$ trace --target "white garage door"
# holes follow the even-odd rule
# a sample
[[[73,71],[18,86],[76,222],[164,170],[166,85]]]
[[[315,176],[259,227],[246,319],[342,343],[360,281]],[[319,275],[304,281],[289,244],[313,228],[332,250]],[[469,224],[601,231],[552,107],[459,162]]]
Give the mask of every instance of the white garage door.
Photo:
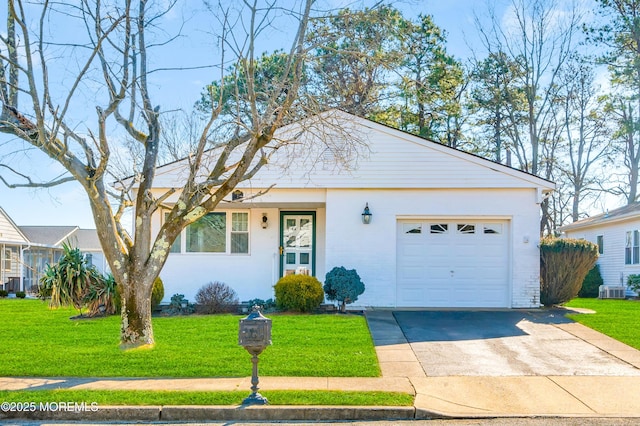
[[[397,255],[397,307],[510,307],[508,221],[456,220],[398,220]]]

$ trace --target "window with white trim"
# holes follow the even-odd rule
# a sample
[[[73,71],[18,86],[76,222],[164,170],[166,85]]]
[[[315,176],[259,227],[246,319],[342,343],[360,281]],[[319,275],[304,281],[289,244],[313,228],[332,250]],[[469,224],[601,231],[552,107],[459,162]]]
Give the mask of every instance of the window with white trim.
[[[13,254],[12,249],[8,248],[7,247],[4,251],[3,265],[3,269],[6,271],[11,271],[12,269],[12,262]]]
[[[596,238],[596,243],[598,247],[598,252],[599,254],[603,254],[604,248],[603,239],[603,235],[597,235]]]
[[[640,231],[635,230],[633,231],[626,231],[625,257],[625,264],[640,264]]]
[[[197,221],[187,226],[177,238],[171,248],[170,253],[200,253],[249,254],[249,213],[245,211],[241,212],[235,211],[226,212],[212,212],[208,213]],[[182,246],[184,240],[184,248]]]
[[[249,252],[249,218],[247,212],[231,212],[232,219],[231,222],[232,222],[230,238],[231,244],[231,253],[240,253],[245,254]]]
[[[206,214],[197,221],[191,224],[186,227],[186,252],[226,253],[226,213],[216,212],[212,212]]]

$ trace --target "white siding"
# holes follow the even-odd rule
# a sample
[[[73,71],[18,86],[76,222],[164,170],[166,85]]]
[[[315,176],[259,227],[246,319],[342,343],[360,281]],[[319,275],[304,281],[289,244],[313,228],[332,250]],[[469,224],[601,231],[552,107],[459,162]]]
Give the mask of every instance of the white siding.
[[[640,230],[640,218],[630,220],[570,231],[566,231],[566,237],[579,239],[582,238],[597,244],[597,235],[603,235],[603,254],[600,255],[597,262],[600,267],[600,271],[605,285],[617,286],[622,284],[626,286],[627,276],[631,274],[640,274],[640,264],[630,265],[625,265],[625,255],[626,231]]]
[[[0,209],[0,241],[8,242],[27,243],[27,242],[23,236],[16,228],[11,220],[7,217],[2,209]]]
[[[259,207],[250,209],[250,226],[249,230],[250,246],[250,254],[185,253],[181,254],[171,253],[160,275],[165,287],[165,303],[169,302],[172,295],[177,293],[184,294],[187,299],[194,301],[198,289],[209,282],[218,281],[224,282],[236,291],[240,301],[257,298],[266,299],[273,297],[273,286],[279,278],[280,259],[279,255],[280,235],[279,225],[280,209]],[[311,209],[316,212],[316,274],[322,282],[325,274],[325,212],[323,208]],[[261,229],[262,213],[268,214],[268,229]],[[310,211],[303,208],[298,210]]]
[[[508,285],[510,289],[509,308],[539,307],[539,254],[538,245],[539,207],[536,203],[536,190],[348,190],[334,189],[322,191],[322,198],[326,198],[326,208],[276,208],[272,205],[293,195],[296,200],[318,200],[319,194],[303,197],[296,191],[274,189],[270,193],[268,207],[260,207],[255,201],[250,211],[250,255],[210,254],[170,254],[161,276],[165,285],[165,303],[177,292],[192,300],[200,287],[211,281],[223,281],[234,289],[241,300],[273,297],[273,287],[279,276],[279,219],[281,210],[316,210],[316,276],[323,283],[326,272],[336,265],[359,271],[367,289],[354,306],[396,307],[396,224],[399,219],[418,218],[467,218],[505,221],[509,223],[509,246]],[[374,215],[370,225],[362,224],[361,214],[367,201]],[[260,225],[263,212],[269,217],[269,227],[263,230]]]
[[[221,202],[220,209],[250,209],[250,255],[210,254],[170,254],[161,276],[165,283],[165,302],[175,293],[181,293],[192,301],[198,288],[210,281],[223,281],[236,290],[241,300],[272,297],[274,284],[279,277],[279,219],[281,211],[317,211],[316,276],[323,282],[327,271],[336,266],[355,268],[365,283],[367,289],[355,304],[361,306],[396,306],[396,225],[398,220],[413,218],[465,218],[495,220],[509,224],[508,265],[509,306],[514,308],[539,307],[539,257],[538,242],[541,193],[554,189],[552,183],[498,164],[364,120],[351,117],[349,133],[358,135],[366,144],[355,145],[351,151],[341,151],[351,162],[338,167],[332,154],[328,155],[322,142],[312,141],[283,148],[255,178],[238,186],[247,198],[276,183],[267,194],[241,203]],[[159,169],[155,182],[157,196],[165,188],[180,187],[186,173],[181,162]],[[367,201],[374,216],[371,225],[362,225],[361,214]],[[265,231],[259,226],[263,212],[268,214],[270,226]],[[337,135],[334,147],[344,147]],[[175,194],[165,202],[175,202],[179,194]]]
[[[238,185],[245,188],[266,188],[276,183],[278,188],[366,188],[370,189],[385,188],[532,188],[541,187],[552,188],[553,184],[538,178],[490,161],[368,121],[354,118],[355,123],[347,123],[362,140],[346,153],[337,156],[347,158],[346,164],[336,165],[335,155],[327,158],[326,143],[320,140],[308,141],[303,144],[296,144],[283,148],[274,155],[267,166],[263,167],[253,180]],[[174,187],[184,180],[185,169],[181,167],[182,163],[174,163],[158,170],[155,182],[156,187]],[[336,142],[334,148],[339,149],[353,142]]]
[[[362,306],[396,306],[396,220],[406,218],[442,218],[446,217],[508,220],[511,224],[510,237],[511,263],[509,267],[509,277],[511,289],[511,308],[539,307],[539,256],[538,243],[539,209],[536,203],[535,191],[497,190],[478,191],[470,190],[419,190],[383,191],[329,190],[327,194],[327,258],[326,271],[337,265],[357,270],[366,286],[365,292],[355,304]],[[368,225],[362,224],[360,216],[367,201],[373,214],[372,222]]]

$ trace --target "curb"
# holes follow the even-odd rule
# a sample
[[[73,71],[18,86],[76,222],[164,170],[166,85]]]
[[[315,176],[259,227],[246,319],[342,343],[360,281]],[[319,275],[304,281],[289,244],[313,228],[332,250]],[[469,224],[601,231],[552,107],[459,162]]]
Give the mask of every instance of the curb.
[[[201,421],[210,420],[233,421],[272,421],[276,420],[285,421],[326,421],[359,420],[367,421],[378,420],[416,420],[417,409],[412,406],[403,407],[357,406],[233,406],[101,406],[94,411],[90,410],[77,411],[69,410],[47,411],[38,410],[30,411],[14,411],[0,412],[0,420],[50,420],[73,421],[142,421],[146,422],[163,421]],[[444,416],[419,410],[419,418],[423,419],[432,418],[442,418]]]

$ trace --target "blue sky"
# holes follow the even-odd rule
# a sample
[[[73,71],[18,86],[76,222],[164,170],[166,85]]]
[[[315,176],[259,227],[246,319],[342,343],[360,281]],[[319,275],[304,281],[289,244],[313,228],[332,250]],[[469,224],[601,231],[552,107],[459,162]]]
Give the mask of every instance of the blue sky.
[[[93,220],[86,196],[80,186],[74,183],[68,183],[51,189],[9,189],[0,184],[0,205],[13,219],[19,225],[77,225],[83,228],[94,228]],[[462,60],[470,55],[465,39],[474,33],[474,10],[482,16],[486,4],[484,0],[423,0],[399,2],[395,4],[408,16],[420,13],[433,15],[435,23],[447,32],[448,46],[449,52]],[[211,80],[212,69],[201,69],[184,72],[167,72],[156,75],[152,82],[158,91],[159,97],[154,101],[163,106],[189,108],[198,98],[203,86]],[[196,35],[177,39],[169,56],[157,58],[158,62],[170,64],[177,63],[191,65],[215,62],[215,50],[210,39],[203,32]],[[180,21],[186,15],[189,27],[195,27],[204,16],[185,7],[166,18]],[[264,49],[274,50],[273,41],[286,35],[284,30],[275,29],[263,39]],[[42,170],[55,169],[54,162],[40,155],[30,155]],[[499,10],[504,10],[505,0],[498,0]],[[84,113],[93,114],[92,104]],[[7,11],[0,11],[0,15],[4,15]]]

